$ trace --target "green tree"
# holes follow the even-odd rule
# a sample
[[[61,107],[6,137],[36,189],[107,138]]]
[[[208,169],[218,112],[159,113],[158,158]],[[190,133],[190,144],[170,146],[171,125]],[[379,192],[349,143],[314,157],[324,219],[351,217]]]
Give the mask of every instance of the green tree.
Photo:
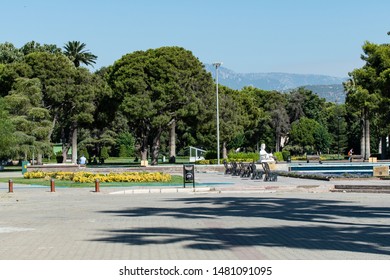
[[[23,61],[18,61],[13,63],[5,64],[0,64],[0,96],[6,96],[12,88],[17,78],[22,77],[31,77],[32,75],[32,70],[30,66]]]
[[[257,105],[260,109],[257,114],[258,118],[257,122],[258,126],[257,132],[258,136],[257,145],[263,143],[270,147],[275,147],[275,151],[279,151],[281,147],[281,138],[287,135],[290,125],[289,119],[286,110],[286,96],[280,92],[274,91],[266,91],[252,88],[247,88],[244,90],[251,92],[255,96]]]
[[[289,117],[287,111],[284,106],[279,106],[281,107],[276,108],[271,111],[271,124],[274,129],[276,146],[275,144],[275,152],[279,152],[281,148],[281,144],[282,138],[286,136],[288,134],[290,127]]]
[[[25,55],[27,55],[34,52],[46,52],[54,54],[59,54],[63,51],[60,48],[53,44],[46,44],[42,45],[34,41],[27,42],[24,46],[20,48],[20,52],[21,52]]]
[[[332,141],[331,142],[331,149],[335,154],[341,154],[345,153],[348,149],[349,144],[348,143],[348,133],[355,133],[351,125],[347,131],[347,115],[346,108],[345,104],[336,104],[332,103],[326,108],[327,114],[327,129],[331,136]]]
[[[299,120],[300,121],[296,121],[292,124],[291,128],[289,141],[289,145],[296,145],[300,146],[303,151],[308,153],[312,153],[314,148],[316,145],[316,136],[317,136],[324,132],[318,127],[322,126],[317,122],[315,120],[304,117]],[[320,146],[322,145],[317,145]]]
[[[105,146],[115,153],[117,144],[118,135],[129,130],[126,117],[119,111],[120,100],[116,98],[107,82],[109,68],[101,68],[93,74],[91,83],[93,84],[95,95],[93,101],[95,108],[93,115],[93,122],[81,127],[78,134],[79,136],[79,145],[88,149],[90,155],[99,156],[103,147]]]
[[[0,97],[0,158],[7,157],[9,157],[13,155],[13,151],[16,143],[14,135],[15,128],[11,120],[10,119],[8,112],[6,109],[3,98]]]
[[[343,84],[347,94],[346,102],[348,110],[360,115],[361,130],[361,139],[360,152],[367,160],[371,153],[370,136],[370,122],[378,112],[379,105],[383,97],[386,96],[386,77],[390,64],[390,52],[388,44],[378,45],[368,42],[364,42],[363,49],[364,55],[360,56],[366,63],[362,68],[356,69],[349,73],[351,79]]]
[[[242,112],[241,105],[238,99],[238,91],[230,89],[221,85],[219,88],[219,110],[220,132],[220,140],[222,144],[222,157],[227,158],[228,151],[227,150],[229,145],[232,148],[240,148],[238,147],[232,147],[231,145],[233,140],[240,136],[244,135],[244,128],[243,124],[240,119]]]
[[[64,50],[65,48],[64,54],[74,63],[75,67],[79,67],[81,65],[79,64],[91,65],[96,63],[97,56],[93,54],[88,50],[84,49],[86,48],[86,44],[78,41],[69,41],[66,45],[65,43]]]
[[[314,146],[317,152],[320,153],[327,152],[329,149],[331,142],[331,136],[330,134],[325,126],[318,124],[315,128],[313,136],[314,136]]]
[[[135,140],[133,136],[130,132],[123,132],[119,134],[117,139],[116,144],[122,152],[121,151],[122,155],[120,156],[124,156],[128,157],[133,155],[134,154],[135,144]]]
[[[77,163],[77,134],[79,126],[84,124],[88,124],[92,122],[95,109],[94,99],[96,91],[94,80],[94,76],[85,68],[75,68],[71,62],[63,54],[55,54],[40,52],[35,52],[25,56],[25,61],[31,68],[33,73],[31,76],[39,79],[42,85],[42,90],[44,103],[44,107],[50,110],[53,126],[55,129],[55,136],[62,141],[64,160],[71,146],[73,146],[72,162]]]
[[[303,88],[299,88],[289,93],[288,97],[288,102],[287,109],[289,116],[291,124],[292,123],[296,121],[305,116],[304,109],[305,97],[304,90]]]
[[[288,103],[287,108],[291,123],[303,117],[313,119],[320,123],[326,123],[325,107],[326,109],[326,100],[323,98],[321,98],[316,94],[311,91],[301,87],[292,91],[287,95]]]
[[[122,100],[120,108],[127,118],[141,149],[141,158],[146,161],[149,144],[152,152],[152,164],[156,164],[159,154],[161,134],[168,129],[172,123],[181,120],[189,116],[195,117],[198,113],[201,104],[199,96],[205,96],[211,92],[212,84],[211,75],[207,73],[198,59],[193,56],[191,52],[179,47],[165,47],[146,51],[138,51],[124,56],[113,65],[109,80],[115,94],[116,99]]]
[[[49,111],[45,108],[43,108],[43,96],[41,90],[41,85],[39,79],[17,78],[13,89],[4,99],[7,105],[10,114],[11,120],[16,128],[15,133],[15,138],[18,140],[14,150],[19,152],[27,160],[29,156],[36,155],[38,159],[38,163],[42,164],[42,155],[50,153],[50,140],[48,137],[52,127]]]
[[[101,150],[101,152],[99,158],[100,162],[103,163],[104,163],[105,160],[109,158],[109,151],[108,147],[104,146]]]
[[[7,42],[0,44],[0,64],[7,64],[15,62],[22,60],[23,56],[23,53],[11,43]]]
[[[308,118],[316,120],[319,123],[325,125],[326,123],[326,100],[323,98],[321,98],[316,94],[309,90],[304,90],[305,99],[303,107],[304,111],[304,115]]]

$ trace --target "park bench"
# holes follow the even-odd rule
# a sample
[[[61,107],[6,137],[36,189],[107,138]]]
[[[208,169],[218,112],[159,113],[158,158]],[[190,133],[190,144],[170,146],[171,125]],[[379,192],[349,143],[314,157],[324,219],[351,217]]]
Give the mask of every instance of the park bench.
[[[231,175],[234,176],[238,176],[240,175],[240,171],[239,166],[236,161],[232,161],[231,164],[232,168],[232,172]]]
[[[244,178],[248,178],[251,177],[251,170],[250,163],[246,163],[240,162],[240,168],[241,172],[240,173],[240,177]]]
[[[277,181],[277,174],[270,170],[269,164],[267,162],[263,162],[262,165],[262,166],[264,170],[265,175],[264,177],[264,181]]]
[[[228,161],[224,160],[223,159],[223,163],[225,168],[225,174],[232,174],[233,172],[233,168],[231,162],[230,164],[226,162]]]
[[[354,154],[350,156],[350,161],[352,162],[354,160],[360,160],[364,161],[364,159],[363,155]]]
[[[244,164],[242,162],[236,163],[238,162],[232,162],[232,163],[234,166],[234,172],[231,174],[234,176],[240,176],[245,172],[245,168],[246,168]]]
[[[306,158],[308,164],[312,159],[312,161],[317,160],[320,162],[318,163],[322,163],[320,156],[321,155],[307,155]]]
[[[264,172],[261,170],[257,169],[256,165],[253,161],[249,166],[249,167],[251,170],[251,179],[253,180],[258,179],[262,179]]]

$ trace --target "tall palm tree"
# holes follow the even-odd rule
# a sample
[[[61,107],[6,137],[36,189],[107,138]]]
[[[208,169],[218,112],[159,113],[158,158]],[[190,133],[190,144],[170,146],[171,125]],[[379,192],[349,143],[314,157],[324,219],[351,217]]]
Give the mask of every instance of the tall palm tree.
[[[96,63],[97,56],[92,54],[90,51],[85,49],[86,44],[78,41],[69,41],[64,47],[65,51],[64,53],[74,64],[76,68],[82,63],[86,65],[91,65]],[[78,125],[77,121],[74,121],[71,128],[72,142],[72,162],[76,164],[78,156],[77,155],[77,148],[78,144],[77,141]]]
[[[65,51],[64,54],[74,63],[75,67],[79,67],[81,63],[85,64],[86,65],[91,65],[96,63],[97,56],[93,54],[88,50],[85,49],[86,45],[85,43],[82,43],[78,41],[69,41],[64,47]]]

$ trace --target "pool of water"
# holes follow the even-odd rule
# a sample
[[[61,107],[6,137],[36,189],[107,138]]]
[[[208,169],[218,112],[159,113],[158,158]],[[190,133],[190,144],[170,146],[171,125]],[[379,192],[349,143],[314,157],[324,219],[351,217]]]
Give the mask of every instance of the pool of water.
[[[383,163],[366,163],[324,163],[323,164],[305,163],[291,164],[289,167],[289,171],[293,172],[314,173],[318,174],[335,175],[349,174],[356,175],[365,175],[372,176],[374,167],[379,166],[389,166],[390,164],[389,162]]]

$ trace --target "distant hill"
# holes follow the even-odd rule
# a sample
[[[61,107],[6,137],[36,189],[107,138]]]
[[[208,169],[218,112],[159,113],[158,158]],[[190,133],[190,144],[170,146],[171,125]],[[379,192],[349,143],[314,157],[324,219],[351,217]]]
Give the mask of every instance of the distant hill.
[[[240,89],[246,86],[251,86],[265,90],[276,90],[285,92],[300,87],[304,87],[316,93],[330,102],[338,102],[343,103],[345,100],[345,96],[342,84],[347,78],[334,77],[325,75],[305,74],[275,73],[237,73],[229,69],[220,66],[219,70],[219,83],[233,89]],[[206,64],[205,66],[215,79],[215,67],[210,64]]]
[[[332,85],[312,85],[302,86],[305,88],[312,91],[312,92],[317,94],[319,97],[324,98],[329,102],[332,102],[341,104],[345,103],[346,94],[344,91],[343,85],[341,84],[334,84]]]

